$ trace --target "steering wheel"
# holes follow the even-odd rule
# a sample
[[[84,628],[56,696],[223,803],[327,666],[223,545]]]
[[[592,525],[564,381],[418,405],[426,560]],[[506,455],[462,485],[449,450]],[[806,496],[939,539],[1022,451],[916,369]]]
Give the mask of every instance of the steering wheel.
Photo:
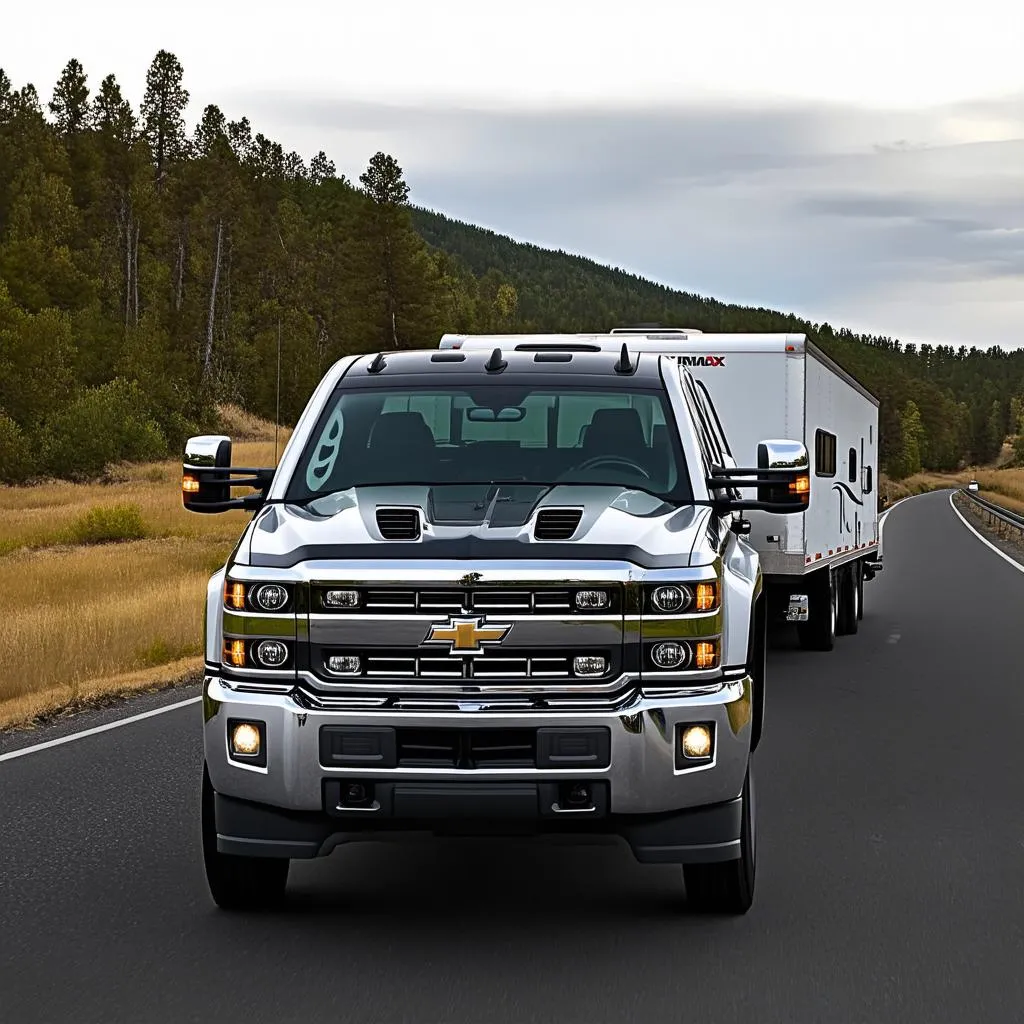
[[[573,469],[579,471],[593,468],[602,464],[616,464],[624,466],[639,473],[645,478],[650,480],[651,476],[649,472],[641,466],[623,457],[604,455],[597,455],[586,460]]]

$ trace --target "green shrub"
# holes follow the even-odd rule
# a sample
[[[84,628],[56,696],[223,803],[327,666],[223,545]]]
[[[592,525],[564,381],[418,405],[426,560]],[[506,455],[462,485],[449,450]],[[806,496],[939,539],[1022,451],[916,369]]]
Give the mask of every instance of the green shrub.
[[[119,378],[101,386],[84,390],[65,407],[52,413],[45,422],[42,433],[43,460],[49,473],[64,479],[83,479],[98,476],[109,463],[124,461],[149,461],[166,457],[168,450],[167,440],[159,425],[149,416],[145,395],[137,384]]]
[[[99,506],[92,509],[72,523],[66,532],[66,541],[73,544],[95,544],[143,539],[149,534],[139,506],[131,504],[119,504],[111,506]]]
[[[0,413],[0,482],[12,484],[24,482],[32,473],[31,449],[23,433],[17,424],[7,415]]]

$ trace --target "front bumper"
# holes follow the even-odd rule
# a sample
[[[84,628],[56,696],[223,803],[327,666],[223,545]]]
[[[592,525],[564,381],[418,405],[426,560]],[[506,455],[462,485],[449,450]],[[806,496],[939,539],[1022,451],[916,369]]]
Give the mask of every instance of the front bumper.
[[[339,843],[395,831],[456,831],[469,835],[511,831],[601,833],[624,835],[641,861],[688,862],[732,859],[739,855],[740,795],[747,769],[751,731],[751,681],[747,677],[730,680],[712,692],[674,697],[640,697],[612,711],[450,711],[309,710],[288,695],[238,692],[209,674],[204,685],[204,744],[208,774],[215,793],[218,847],[222,852],[269,856],[309,857],[327,854]],[[322,764],[320,733],[323,726],[462,730],[606,727],[610,736],[610,757],[606,767],[539,768],[335,767]],[[244,764],[228,756],[228,721],[263,722],[266,765]],[[690,723],[714,723],[715,746],[712,761],[692,766],[678,764],[679,729]],[[370,807],[341,807],[338,797],[344,782],[372,783],[376,795]],[[585,783],[593,794],[592,807],[582,812],[558,804],[565,783]]]

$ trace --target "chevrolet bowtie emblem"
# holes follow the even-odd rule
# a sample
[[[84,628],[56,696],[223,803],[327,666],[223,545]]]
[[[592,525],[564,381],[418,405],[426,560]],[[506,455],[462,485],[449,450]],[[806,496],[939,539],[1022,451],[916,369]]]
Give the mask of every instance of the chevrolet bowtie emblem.
[[[504,639],[512,628],[511,624],[487,623],[483,617],[468,617],[450,616],[447,622],[432,624],[424,641],[424,643],[450,644],[450,654],[455,655],[479,654],[484,652],[484,645],[497,645]]]

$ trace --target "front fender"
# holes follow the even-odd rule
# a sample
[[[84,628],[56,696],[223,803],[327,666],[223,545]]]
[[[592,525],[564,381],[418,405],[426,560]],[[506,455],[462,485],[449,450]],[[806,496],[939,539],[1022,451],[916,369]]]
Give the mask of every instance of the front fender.
[[[727,668],[737,668],[747,666],[750,657],[751,629],[753,620],[755,603],[762,593],[763,581],[758,554],[754,548],[735,534],[730,534],[723,555],[723,603],[724,609],[722,665]]]
[[[207,588],[204,624],[204,647],[205,659],[208,664],[220,665],[223,647],[222,609],[224,580],[226,575],[226,566],[213,575],[208,582]]]

